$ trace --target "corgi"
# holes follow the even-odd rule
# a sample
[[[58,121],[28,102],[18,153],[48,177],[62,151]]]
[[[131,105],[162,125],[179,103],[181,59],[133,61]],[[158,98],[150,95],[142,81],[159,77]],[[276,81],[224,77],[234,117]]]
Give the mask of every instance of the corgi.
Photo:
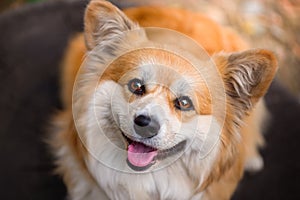
[[[263,167],[263,162],[256,148],[263,146],[262,126],[267,115],[262,99],[274,77],[278,68],[276,58],[271,51],[260,49],[249,49],[248,45],[232,30],[217,24],[208,18],[200,14],[173,8],[149,7],[132,8],[122,11],[109,2],[101,0],[92,0],[87,6],[84,18],[84,33],[73,38],[69,44],[63,63],[61,79],[63,110],[55,116],[49,142],[56,159],[57,171],[63,178],[68,190],[69,198],[75,200],[115,199],[192,199],[213,200],[230,199],[245,170],[258,170]]]

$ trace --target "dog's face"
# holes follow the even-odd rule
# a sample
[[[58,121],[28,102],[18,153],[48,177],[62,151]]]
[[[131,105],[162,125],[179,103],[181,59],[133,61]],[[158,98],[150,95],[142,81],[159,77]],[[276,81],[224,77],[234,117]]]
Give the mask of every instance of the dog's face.
[[[207,131],[201,130],[202,127],[197,127],[199,119],[208,126],[210,125],[208,118],[212,116],[211,109],[211,100],[209,92],[205,82],[202,78],[197,70],[188,62],[181,57],[161,49],[143,49],[130,52],[118,58],[110,65],[110,69],[108,73],[113,73],[118,67],[123,65],[130,66],[130,69],[122,72],[115,81],[110,82],[110,91],[115,91],[111,98],[111,112],[126,142],[125,147],[127,150],[127,158],[129,166],[136,170],[142,170],[147,168],[157,161],[161,161],[184,151],[185,147],[195,138],[197,132],[198,138],[205,139]]]
[[[118,171],[135,172],[144,172],[173,165],[172,169],[187,170],[186,176],[191,176],[193,180],[203,181],[211,173],[213,168],[225,168],[228,163],[224,158],[233,156],[235,149],[234,144],[239,140],[238,125],[245,115],[266,91],[276,71],[276,62],[272,53],[264,50],[253,50],[232,54],[216,54],[209,60],[200,59],[195,56],[194,49],[190,52],[195,62],[181,54],[182,49],[173,51],[166,48],[149,47],[151,43],[144,30],[135,31],[138,27],[119,10],[107,2],[101,1],[92,1],[87,9],[85,19],[85,35],[88,52],[86,60],[76,82],[73,98],[73,110],[78,133],[89,152],[84,159],[92,175],[103,185],[107,185],[108,178],[103,178],[103,165]]]
[[[190,146],[192,142],[198,141],[196,150],[200,151],[208,133],[214,117],[212,113],[212,95],[209,91],[207,83],[198,69],[180,55],[174,53],[163,49],[149,48],[143,48],[124,53],[112,61],[105,69],[99,79],[95,87],[94,93],[88,101],[88,110],[86,118],[92,123],[88,125],[87,135],[93,135],[93,137],[82,136],[91,142],[87,145],[94,147],[93,151],[98,155],[104,163],[106,158],[102,153],[106,150],[111,157],[111,148],[99,148],[105,140],[102,136],[106,137],[113,149],[117,147],[126,152],[125,159],[118,156],[122,161],[135,171],[143,171],[155,164],[153,168],[160,168],[172,162],[185,152],[186,148]],[[123,165],[117,167],[116,164],[110,163],[115,169],[124,170]],[[206,67],[211,67],[208,62],[206,62]],[[213,145],[218,141],[214,141],[209,145]],[[215,134],[221,134],[214,129]],[[99,137],[99,143],[95,143]],[[217,74],[215,78],[220,78]]]

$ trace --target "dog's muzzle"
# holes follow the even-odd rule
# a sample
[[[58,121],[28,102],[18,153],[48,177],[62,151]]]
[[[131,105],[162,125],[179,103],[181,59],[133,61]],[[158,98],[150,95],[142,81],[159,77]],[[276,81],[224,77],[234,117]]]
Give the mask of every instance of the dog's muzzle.
[[[148,116],[144,115],[138,115],[134,120],[134,129],[136,133],[144,138],[149,138],[153,137],[158,134],[158,133],[160,129],[160,125],[158,121],[153,117],[152,118]]]

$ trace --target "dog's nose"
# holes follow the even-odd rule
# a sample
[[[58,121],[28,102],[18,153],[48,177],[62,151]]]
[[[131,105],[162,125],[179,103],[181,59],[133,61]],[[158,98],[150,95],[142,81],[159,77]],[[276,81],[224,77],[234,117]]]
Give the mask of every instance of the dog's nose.
[[[152,119],[148,116],[142,115],[138,115],[134,120],[134,129],[137,134],[145,138],[150,138],[158,134],[159,128],[160,130],[160,125],[156,120],[152,118]]]
[[[148,126],[151,122],[151,118],[147,116],[143,115],[141,115],[137,116],[134,120],[134,123],[139,126],[143,127]]]

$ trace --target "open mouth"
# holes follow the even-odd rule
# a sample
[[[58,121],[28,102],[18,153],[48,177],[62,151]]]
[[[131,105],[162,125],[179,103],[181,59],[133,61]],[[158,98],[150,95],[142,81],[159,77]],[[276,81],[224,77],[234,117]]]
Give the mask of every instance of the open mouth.
[[[135,141],[129,138],[122,132],[123,137],[125,138],[128,144],[127,149],[127,163],[129,167],[136,171],[141,171],[145,170],[149,168],[154,164],[155,164],[157,160],[161,160],[169,156],[171,156],[183,150],[186,144],[186,141],[183,141],[168,149],[162,150],[157,149],[153,147],[147,145],[141,142]]]

